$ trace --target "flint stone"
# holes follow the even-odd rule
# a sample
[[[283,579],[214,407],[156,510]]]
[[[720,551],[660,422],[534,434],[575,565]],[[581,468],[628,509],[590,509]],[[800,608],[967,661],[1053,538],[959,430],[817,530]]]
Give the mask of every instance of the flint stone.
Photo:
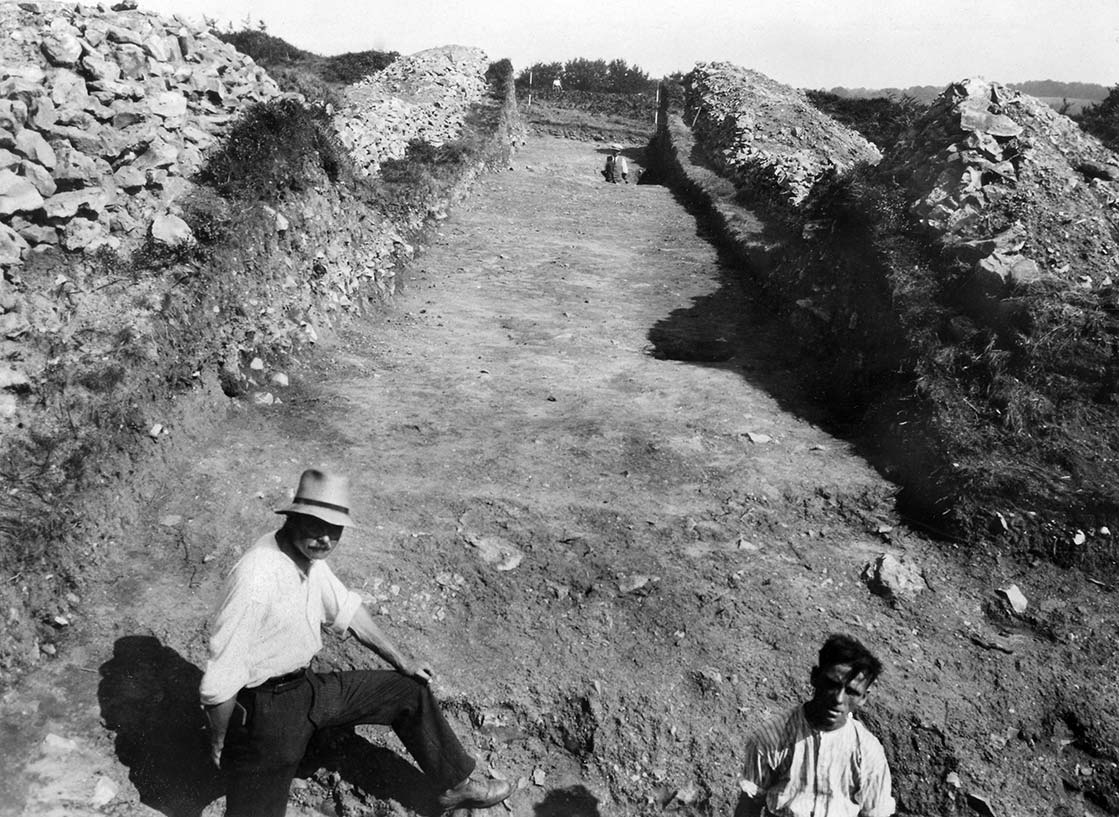
[[[141,44],[147,54],[154,60],[159,63],[168,63],[171,59],[171,55],[162,37],[156,36],[151,36],[142,42]]]
[[[29,118],[29,126],[40,131],[48,131],[50,127],[56,123],[57,109],[50,97],[43,96],[38,99],[33,112]]]
[[[0,100],[0,127],[15,134],[24,127],[28,117],[27,106],[21,100]]]
[[[17,168],[22,161],[22,157],[6,149],[0,148],[0,169]]]
[[[0,223],[0,265],[11,265],[20,263],[23,252],[29,249],[28,243],[17,233],[5,224]]]
[[[15,146],[15,136],[9,131],[3,128],[0,128],[0,149],[13,149]]]
[[[114,52],[114,58],[121,68],[122,77],[129,80],[142,80],[150,71],[149,60],[144,50],[139,45],[125,44],[117,46]]]
[[[70,251],[85,250],[93,250],[108,243],[108,232],[105,226],[97,221],[80,217],[74,217],[62,229],[61,246]]]
[[[134,0],[121,0],[121,1],[111,6],[111,10],[115,12],[135,10],[138,8],[138,3]]]
[[[55,168],[57,164],[57,158],[53,149],[47,141],[37,132],[26,128],[18,133],[15,140],[15,151],[26,158],[41,165],[49,170]]]
[[[112,42],[120,44],[130,44],[140,46],[144,43],[141,35],[129,28],[111,25],[106,28],[106,36]]]
[[[21,174],[29,181],[44,198],[50,197],[56,192],[57,186],[50,172],[42,166],[29,160],[24,160],[21,164]]]
[[[911,598],[929,588],[919,568],[902,562],[890,553],[879,555],[874,562],[865,566],[862,575],[871,592],[895,601]]]
[[[186,97],[177,92],[169,91],[157,95],[151,98],[149,103],[152,113],[164,118],[180,117],[186,115],[188,108]]]
[[[102,147],[102,142],[97,132],[91,132],[81,128],[62,125],[53,125],[48,132],[53,136],[59,139],[64,139],[81,153],[93,155],[99,155]]]
[[[130,165],[126,165],[117,169],[113,174],[116,181],[121,188],[130,189],[144,187],[147,183],[147,176],[145,172]]]
[[[89,82],[88,88],[91,93],[95,93],[104,104],[110,104],[117,99],[129,99],[136,100],[143,99],[146,93],[142,85],[132,81],[120,81],[98,80]]]
[[[56,126],[77,128],[85,130],[95,130],[99,125],[99,121],[82,107],[65,105],[56,110]]]
[[[117,130],[123,130],[136,124],[144,122],[146,117],[140,110],[120,110],[112,116],[111,121],[112,127]]]
[[[169,247],[174,247],[193,243],[194,237],[189,225],[181,217],[167,213],[156,217],[151,224],[151,235],[154,240]]]
[[[99,187],[88,187],[82,189],[57,193],[44,202],[43,208],[49,218],[65,219],[75,217],[82,209],[95,213],[100,213],[105,207],[111,196],[107,191]]]
[[[32,110],[37,102],[44,94],[44,83],[47,77],[41,69],[36,72],[30,72],[25,76],[12,76],[0,82],[0,97],[10,100],[18,100],[24,104],[28,110]]]
[[[97,48],[105,41],[107,34],[106,26],[102,23],[92,21],[87,23],[83,31],[83,37],[88,44],[93,48]]]
[[[1022,285],[1043,280],[1050,280],[1053,276],[1042,272],[1034,260],[1015,253],[996,251],[989,256],[980,260],[976,264],[973,276],[974,280],[985,293],[992,295],[1001,295],[1008,285]]]
[[[41,91],[41,87],[47,75],[47,71],[37,64],[9,65],[5,70],[8,76],[0,86],[0,92],[7,96],[8,82],[22,82],[36,86]]]
[[[168,55],[166,62],[169,65],[176,65],[182,63],[184,56],[181,51],[178,38],[172,34],[168,34],[162,38],[164,46]]]
[[[9,169],[0,170],[0,215],[10,215],[17,212],[30,212],[40,209],[44,203],[43,198],[31,181],[17,175]]]
[[[59,241],[57,230],[53,227],[45,225],[39,225],[22,220],[17,224],[14,218],[11,226],[30,246],[43,245],[57,245]]]
[[[78,74],[66,68],[59,68],[50,79],[50,99],[58,106],[80,107],[88,95],[85,80]]]
[[[162,138],[156,137],[149,145],[146,151],[137,158],[133,164],[139,169],[145,170],[170,167],[178,160],[179,149]]]
[[[102,175],[100,167],[95,159],[76,149],[67,143],[61,143],[56,150],[57,162],[54,174],[56,181],[62,181],[77,182],[85,184],[98,179]]]
[[[185,29],[180,29],[177,35],[178,45],[184,60],[188,60],[197,59],[196,46],[195,39],[191,33]]]
[[[1009,254],[1018,252],[1024,246],[1026,238],[1026,230],[1022,222],[1016,222],[1001,233],[986,239],[978,239],[959,242],[951,246],[952,253],[961,260],[974,263],[989,256],[997,251]]]
[[[960,112],[961,116],[960,127],[966,131],[979,131],[998,137],[1016,137],[1022,133],[1023,128],[1008,116],[1001,114],[993,114],[988,111],[985,103],[974,104],[969,102],[961,106]]]
[[[193,125],[188,124],[182,128],[181,133],[185,140],[196,145],[199,149],[204,150],[213,144],[217,140],[214,136],[199,128]]]
[[[69,66],[76,64],[82,53],[82,46],[80,40],[73,33],[66,31],[54,31],[46,34],[41,42],[41,49],[44,55],[52,65]]]
[[[119,64],[92,53],[82,58],[81,64],[92,81],[102,81],[117,82],[121,77],[122,73]]]

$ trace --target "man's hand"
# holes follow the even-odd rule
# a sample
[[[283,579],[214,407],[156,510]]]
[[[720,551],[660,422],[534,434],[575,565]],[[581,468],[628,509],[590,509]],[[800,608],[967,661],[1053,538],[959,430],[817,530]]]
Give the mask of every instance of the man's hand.
[[[402,674],[412,677],[424,684],[430,683],[434,676],[434,671],[428,662],[421,660],[415,660],[411,661],[405,661],[401,663],[399,670]]]

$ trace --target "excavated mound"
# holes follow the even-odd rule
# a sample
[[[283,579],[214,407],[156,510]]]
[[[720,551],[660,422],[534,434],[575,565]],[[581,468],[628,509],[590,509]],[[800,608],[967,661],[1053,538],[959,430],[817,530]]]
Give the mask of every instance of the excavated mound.
[[[334,117],[335,126],[344,145],[367,175],[376,174],[382,161],[404,157],[409,141],[418,140],[437,147],[458,136],[470,105],[482,99],[487,89],[485,77],[490,61],[480,49],[457,46],[445,46],[398,59],[384,69],[347,89],[345,107]]]
[[[1119,159],[1070,120],[1039,100],[994,82],[971,78],[948,86],[882,167],[903,179],[916,199],[912,209],[935,236],[948,255],[970,266],[978,288],[994,296],[1005,296],[1015,287],[1046,279],[1091,291],[1110,286],[1119,256],[1115,237],[1119,222]]]
[[[685,79],[685,118],[711,164],[749,194],[750,201],[779,209],[799,207],[821,180],[832,177],[860,163],[876,164],[882,156],[872,144],[820,112],[801,91],[779,83],[758,72],[723,62],[698,64]]]

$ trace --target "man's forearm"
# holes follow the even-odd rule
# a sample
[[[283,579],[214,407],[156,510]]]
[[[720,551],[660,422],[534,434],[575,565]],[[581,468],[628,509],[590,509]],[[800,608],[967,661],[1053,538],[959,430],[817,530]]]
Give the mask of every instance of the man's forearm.
[[[217,704],[203,706],[208,727],[214,740],[223,742],[236,704],[236,696]]]
[[[359,641],[396,669],[403,669],[407,663],[406,657],[376,623],[364,604],[355,615],[350,628]]]

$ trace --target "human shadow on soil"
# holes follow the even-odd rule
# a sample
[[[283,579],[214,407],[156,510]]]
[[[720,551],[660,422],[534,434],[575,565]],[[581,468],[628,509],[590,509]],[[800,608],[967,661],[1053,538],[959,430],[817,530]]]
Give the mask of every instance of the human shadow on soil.
[[[198,702],[198,690],[203,671],[154,637],[134,635],[122,637],[115,642],[112,658],[101,665],[98,698],[104,725],[116,733],[115,748],[118,759],[130,769],[129,778],[138,791],[142,803],[170,817],[198,817],[208,804],[224,793],[220,775],[209,760],[209,744]]]
[[[197,697],[203,671],[152,636],[131,635],[116,640],[112,658],[101,665],[98,697],[103,723],[116,734],[115,749],[118,759],[130,769],[129,778],[138,791],[142,803],[170,817],[199,817],[209,804],[224,794],[224,782],[210,761],[208,737]],[[297,776],[310,777],[322,768],[380,800],[392,800],[415,813],[429,817],[440,814],[436,792],[422,772],[389,749],[369,743],[350,730],[337,729],[320,732],[311,743]]]
[[[549,790],[543,800],[534,806],[534,817],[600,817],[598,806],[598,799],[585,787],[581,785],[576,785],[565,788]]]

